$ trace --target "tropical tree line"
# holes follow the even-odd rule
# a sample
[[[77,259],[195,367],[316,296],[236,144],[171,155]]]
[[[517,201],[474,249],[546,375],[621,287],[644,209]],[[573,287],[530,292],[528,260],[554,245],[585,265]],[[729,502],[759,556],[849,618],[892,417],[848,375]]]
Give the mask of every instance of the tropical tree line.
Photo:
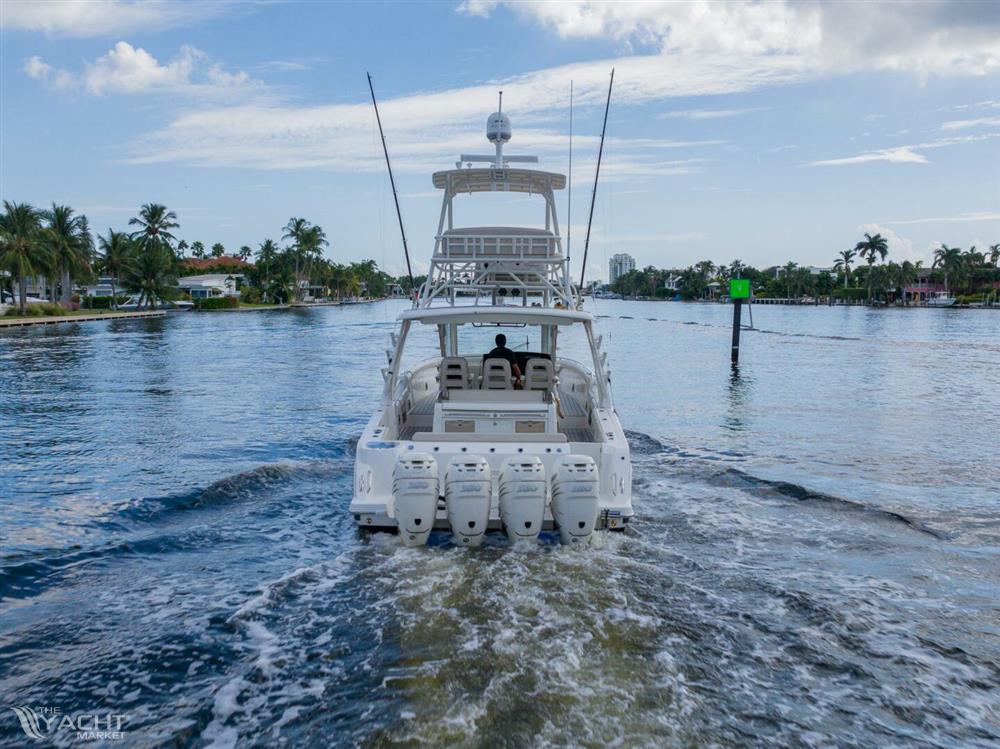
[[[72,301],[74,288],[94,282],[99,274],[110,278],[112,290],[111,306],[115,308],[119,290],[138,295],[138,308],[153,307],[178,295],[176,284],[179,276],[210,272],[241,273],[246,279],[240,295],[248,302],[285,303],[311,296],[345,299],[363,294],[375,297],[388,295],[396,283],[405,294],[410,292],[409,278],[396,279],[378,268],[374,260],[345,264],[333,262],[323,256],[330,243],[323,228],[303,218],[292,217],[283,228],[280,241],[265,238],[255,250],[246,244],[230,255],[218,241],[207,250],[201,241],[188,242],[176,236],[180,227],[175,212],[158,203],[144,204],[123,230],[111,229],[94,240],[86,217],[67,206],[53,204],[50,209],[37,209],[29,204],[4,201],[0,222],[0,282],[18,302],[21,315],[26,313],[28,283],[34,282],[46,290],[50,300],[68,306]]]
[[[154,307],[173,292],[180,261],[173,250],[174,236],[171,231],[178,227],[175,213],[158,204],[144,204],[137,215],[129,221],[130,231],[110,230],[95,243],[86,217],[68,206],[53,204],[51,209],[38,209],[27,203],[4,201],[0,222],[0,270],[4,284],[17,301],[21,315],[26,313],[28,284],[33,281],[47,290],[50,301],[69,306],[76,286],[94,281],[98,273],[106,273],[112,278],[113,297],[117,297],[116,285],[139,296],[139,304]]]
[[[886,261],[890,250],[884,236],[867,234],[853,247],[839,252],[830,271],[815,272],[792,261],[780,266],[758,269],[744,264],[739,260],[717,265],[712,260],[704,260],[685,268],[661,269],[651,266],[631,271],[616,279],[610,290],[628,297],[642,296],[656,298],[679,296],[684,299],[706,299],[716,292],[727,293],[729,281],[734,278],[749,279],[756,296],[796,298],[806,297],[863,298],[871,301],[893,297],[901,300],[905,288],[915,283],[923,267],[922,261]],[[931,278],[947,290],[966,293],[995,292],[995,285],[1000,279],[1000,244],[994,244],[984,253],[973,247],[967,250],[943,245],[934,251]]]

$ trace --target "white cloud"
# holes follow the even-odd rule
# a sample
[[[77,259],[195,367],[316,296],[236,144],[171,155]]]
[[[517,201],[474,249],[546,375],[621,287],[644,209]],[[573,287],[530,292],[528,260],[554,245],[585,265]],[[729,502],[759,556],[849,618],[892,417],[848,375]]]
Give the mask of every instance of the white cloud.
[[[620,243],[679,243],[704,240],[708,235],[703,232],[685,232],[683,233],[669,233],[642,235],[623,235],[614,237],[614,241]]]
[[[51,71],[51,66],[44,62],[39,55],[34,55],[25,62],[23,69],[26,75],[37,80],[43,80],[47,79]]]
[[[756,108],[730,109],[713,110],[709,109],[697,109],[666,112],[657,116],[660,118],[684,118],[694,120],[702,120],[728,118],[759,111],[764,108]]]
[[[950,121],[946,122],[942,125],[942,129],[947,130],[952,130],[965,129],[984,126],[1000,126],[1000,117],[984,117],[974,119]]]
[[[186,45],[180,49],[180,54],[172,61],[162,66],[147,50],[135,47],[124,41],[119,41],[113,49],[87,66],[83,77],[86,89],[95,96],[111,93],[141,93],[156,89],[175,89],[189,83],[194,69],[205,57],[199,50]]]
[[[827,73],[882,70],[898,71],[922,76],[955,74],[983,75],[1000,69],[1000,50],[997,45],[1000,17],[994,3],[953,3],[943,0],[910,3],[904,8],[895,3],[793,2],[767,2],[707,0],[683,3],[664,0],[625,3],[614,0],[551,0],[529,3],[512,0],[466,0],[457,10],[485,18],[501,5],[506,6],[523,19],[539,24],[565,38],[610,38],[655,45],[664,51],[696,51],[721,54],[788,55],[797,58],[804,67]]]
[[[896,262],[926,260],[926,257],[917,251],[912,240],[900,236],[890,228],[874,223],[868,223],[858,227],[858,231],[873,235],[880,234],[887,240],[888,250],[888,259]]]
[[[835,166],[850,165],[877,162],[900,163],[910,163],[923,164],[928,163],[926,157],[913,151],[914,146],[902,146],[902,147],[866,152],[855,156],[809,162],[808,166]]]
[[[903,225],[933,223],[952,223],[983,222],[1000,221],[1000,212],[973,212],[949,217],[931,217],[891,221],[885,222],[892,225]]]
[[[162,64],[146,50],[120,40],[111,50],[91,63],[86,63],[81,74],[57,69],[53,84],[58,88],[77,88],[91,95],[165,93],[220,99],[244,99],[250,97],[265,97],[271,91],[261,82],[253,79],[243,72],[230,73],[211,61],[205,53],[189,45],[183,45],[175,58]],[[35,79],[48,80],[52,67],[35,55],[27,61],[24,69],[26,74]]]
[[[980,142],[1000,137],[1000,133],[988,133],[984,134],[947,137],[928,142],[866,152],[850,157],[822,160],[809,162],[806,166],[835,166],[859,164],[874,162],[905,163],[914,163],[923,164],[928,163],[928,159],[916,149],[925,150],[957,145]]]
[[[796,149],[798,145],[792,144],[786,144],[769,149],[769,152],[773,153],[777,153],[782,151]]]
[[[233,0],[213,0],[209,2],[202,0],[146,0],[142,2],[127,0],[3,0],[3,11],[0,18],[3,28],[39,32],[57,36],[80,37],[113,36],[140,31],[158,31],[194,23],[229,12],[237,5]]]
[[[1000,109],[1000,100],[982,100],[982,101],[942,108],[937,111],[965,111],[971,109]]]
[[[666,59],[656,54],[567,65],[479,85],[434,92],[420,93],[379,101],[394,168],[425,173],[454,161],[461,152],[480,151],[485,147],[484,120],[495,105],[497,88],[504,89],[504,102],[514,121],[514,137],[509,153],[536,153],[562,164],[566,153],[566,109],[570,79],[574,80],[578,114],[574,148],[597,151],[596,135],[580,135],[588,121],[593,133],[600,128],[598,109],[604,102],[610,68],[617,66],[613,106],[650,102],[673,96],[743,92],[769,84],[797,80],[801,76],[779,56],[749,59],[691,56]],[[310,106],[244,105],[183,113],[140,145],[136,160],[143,162],[178,162],[271,169],[323,168],[349,170],[375,170],[384,168],[372,134],[376,123],[369,102]],[[627,165],[648,176],[694,173],[695,167],[663,163],[647,157],[650,150],[709,147],[726,143],[720,140],[620,139],[610,138],[613,156],[608,163],[608,177]],[[524,126],[533,122],[548,123],[548,128]]]

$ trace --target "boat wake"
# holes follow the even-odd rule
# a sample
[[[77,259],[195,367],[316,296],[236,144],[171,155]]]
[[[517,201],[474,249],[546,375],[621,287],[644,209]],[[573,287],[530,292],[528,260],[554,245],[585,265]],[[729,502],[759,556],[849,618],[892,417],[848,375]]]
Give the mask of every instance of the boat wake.
[[[94,532],[107,535],[90,549],[57,549],[3,562],[6,609],[0,634],[0,682],[13,704],[59,704],[65,712],[109,705],[129,714],[130,734],[148,745],[275,746],[488,745],[501,736],[506,745],[743,746],[906,745],[921,735],[928,745],[993,746],[1000,738],[993,696],[1000,687],[1000,660],[988,633],[996,626],[985,597],[998,581],[982,569],[982,588],[960,592],[983,605],[955,608],[916,563],[930,551],[949,564],[968,566],[976,553],[918,529],[919,522],[788,482],[757,478],[743,455],[669,445],[649,434],[631,433],[638,521],[626,534],[597,534],[597,543],[582,552],[553,543],[511,545],[501,537],[480,548],[405,548],[393,534],[359,535],[345,509],[351,493],[350,448],[334,461],[266,465],[177,496],[130,503],[99,519]],[[24,734],[0,725],[0,746],[21,746]]]

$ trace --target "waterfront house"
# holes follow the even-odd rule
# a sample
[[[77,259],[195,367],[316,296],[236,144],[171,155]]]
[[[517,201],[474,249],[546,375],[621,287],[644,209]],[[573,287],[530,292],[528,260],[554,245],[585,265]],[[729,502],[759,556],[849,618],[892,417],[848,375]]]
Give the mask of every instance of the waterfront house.
[[[682,282],[682,278],[680,274],[675,274],[671,272],[667,276],[664,282],[663,288],[670,292],[677,293],[681,292]]]
[[[83,287],[83,295],[89,297],[108,296],[112,296],[112,282],[115,281],[115,289],[120,295],[123,291],[123,287],[121,282],[114,279],[110,276],[101,276],[97,278],[97,283]]]
[[[176,287],[190,295],[191,299],[210,298],[224,296],[238,296],[244,280],[244,274],[235,274],[217,273],[183,277],[177,280]]]
[[[937,293],[945,291],[944,283],[936,279],[940,276],[940,272],[930,268],[919,268],[916,272],[916,280],[911,284],[907,286],[903,289],[903,293],[904,301],[908,301],[923,302],[930,298]]]

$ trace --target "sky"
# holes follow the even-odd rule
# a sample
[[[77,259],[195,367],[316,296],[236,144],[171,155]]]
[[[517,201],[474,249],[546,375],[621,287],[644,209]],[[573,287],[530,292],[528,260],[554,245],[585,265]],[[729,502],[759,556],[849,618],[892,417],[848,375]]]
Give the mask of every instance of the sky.
[[[826,266],[869,231],[889,238],[890,259],[930,261],[935,246],[983,247],[1000,242],[1000,0],[897,2],[642,2],[461,0],[405,3],[70,0],[0,0],[0,198],[37,205],[68,204],[88,215],[96,232],[123,228],[144,202],[161,202],[179,214],[179,238],[235,248],[280,238],[287,219],[298,215],[323,226],[331,243],[327,256],[341,262],[372,258],[393,274],[406,268],[365,74],[373,75],[415,269],[425,269],[441,209],[430,173],[453,167],[460,152],[490,152],[484,128],[501,88],[514,131],[507,153],[539,155],[539,168],[567,172],[570,86],[574,93],[571,234],[574,274],[579,272],[609,74],[616,73],[590,247],[587,279],[606,278],[609,255],[628,251],[641,266],[683,267],[703,259],[766,266],[787,262]],[[541,200],[493,194],[455,201],[457,225],[539,225],[545,220]],[[565,235],[569,195],[558,196]]]

